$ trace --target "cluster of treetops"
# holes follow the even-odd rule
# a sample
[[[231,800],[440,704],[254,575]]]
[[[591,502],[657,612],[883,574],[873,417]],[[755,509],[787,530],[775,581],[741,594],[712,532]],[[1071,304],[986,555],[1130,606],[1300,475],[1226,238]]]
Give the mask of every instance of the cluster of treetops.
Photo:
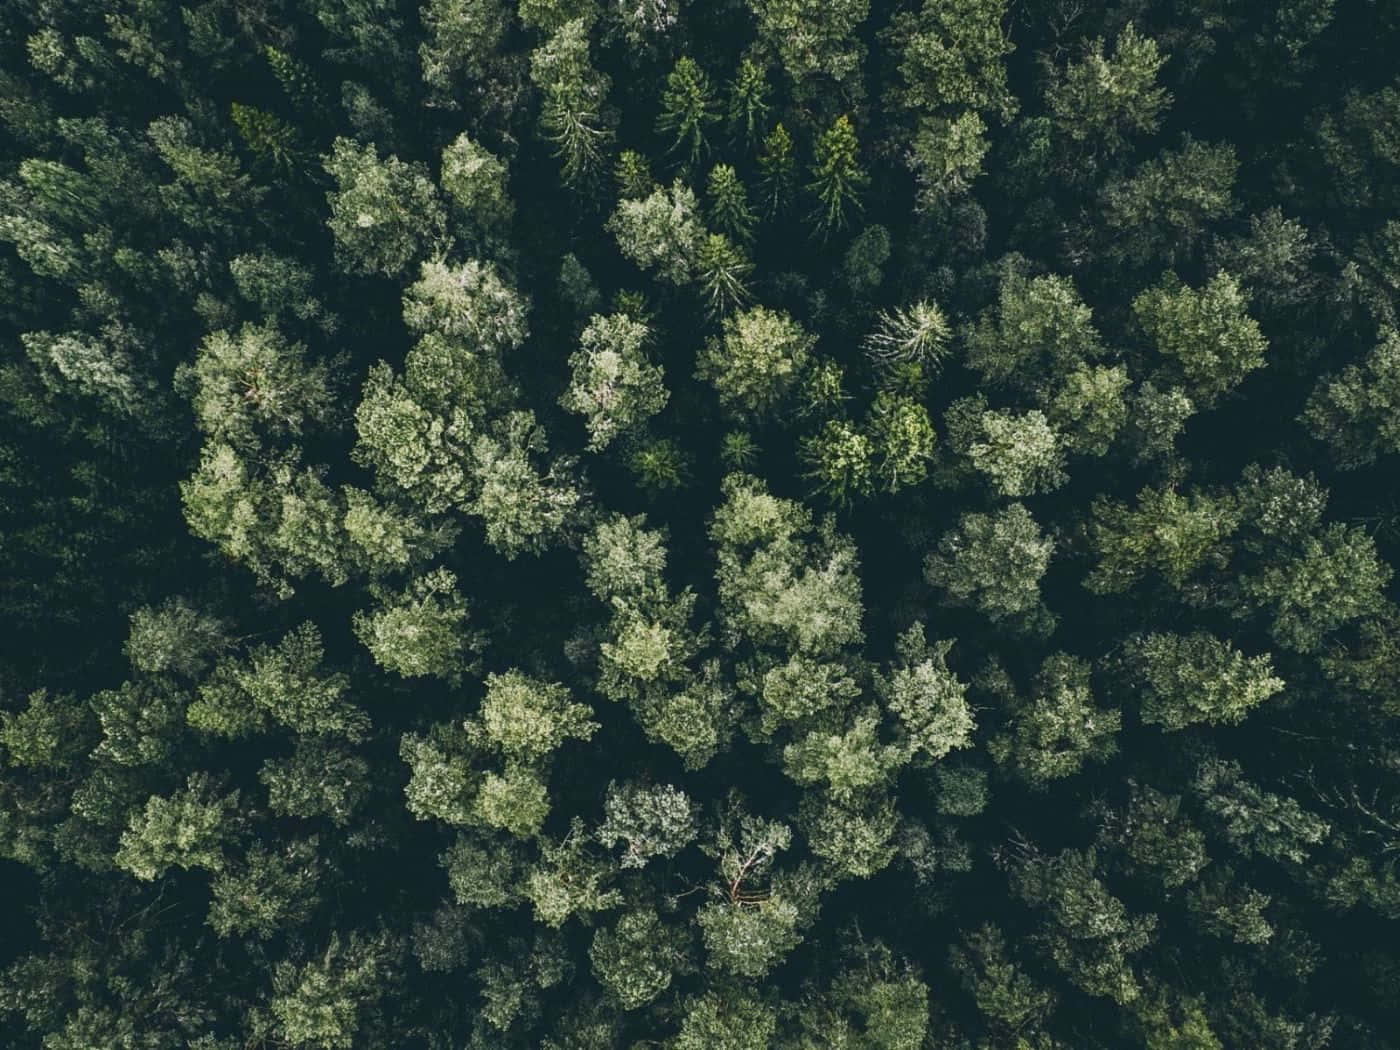
[[[7,0],[0,26],[0,511],[0,1043],[21,1050],[1393,1050],[1400,1041],[1400,617],[1390,564],[1400,553],[1400,4],[1362,0],[251,0]]]

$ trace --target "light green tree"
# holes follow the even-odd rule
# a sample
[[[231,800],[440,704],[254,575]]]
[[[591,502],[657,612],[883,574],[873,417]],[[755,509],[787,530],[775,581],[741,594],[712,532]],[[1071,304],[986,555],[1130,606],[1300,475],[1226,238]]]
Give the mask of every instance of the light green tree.
[[[718,548],[717,580],[726,630],[757,645],[774,645],[820,658],[863,639],[861,592],[856,548],[850,539],[835,532],[829,523],[813,531],[809,515],[797,504],[771,496],[759,480],[745,475],[730,475],[723,484],[725,502],[716,510],[709,531]],[[803,534],[815,531],[810,541],[804,541]]]
[[[496,355],[519,347],[528,335],[528,303],[504,281],[493,264],[470,260],[457,267],[438,260],[423,263],[418,281],[408,287],[403,298],[403,315],[406,326],[416,334],[436,333],[449,338],[464,340],[473,351]]]
[[[466,628],[468,611],[466,602],[458,590],[456,576],[446,568],[438,568],[413,580],[405,590],[398,592],[382,592],[374,612],[357,612],[353,619],[355,633],[381,667],[406,677],[436,676],[453,683],[459,682],[467,667],[469,651],[475,646],[475,637]]]
[[[994,491],[1003,496],[1021,497],[1053,490],[1065,482],[1063,440],[1041,411],[1033,410],[1020,415],[1005,411],[985,412],[981,418],[981,439],[970,446],[969,453],[973,466],[985,475]]]
[[[1239,524],[1238,510],[1232,497],[1195,491],[1184,495],[1168,487],[1143,489],[1139,494],[1136,508],[1104,500],[1095,501],[1089,535],[1100,560],[1085,580],[1085,587],[1096,593],[1121,593],[1149,575],[1159,576],[1172,587],[1181,588],[1203,566],[1223,564],[1228,555],[1227,542]]]
[[[982,163],[991,147],[985,123],[976,112],[967,109],[954,119],[935,117],[921,120],[905,159],[914,173],[917,184],[916,207],[923,211],[936,211],[967,192],[983,170]]]
[[[818,432],[803,439],[799,447],[799,455],[806,468],[803,475],[820,492],[837,504],[847,504],[855,496],[867,496],[873,489],[872,448],[870,439],[853,424],[844,420],[828,420]]]
[[[532,460],[546,452],[545,434],[530,412],[511,412],[488,433],[478,436],[470,447],[477,491],[468,508],[484,522],[488,544],[509,559],[524,553],[540,553],[559,541],[576,521],[576,511],[584,497],[572,478],[572,462],[559,457],[540,470]]]
[[[371,785],[370,765],[366,759],[334,741],[321,737],[300,737],[291,756],[267,759],[257,775],[267,790],[269,808],[278,815],[305,819],[324,818],[343,828],[347,825],[369,793]]]
[[[846,225],[850,212],[862,210],[861,195],[869,184],[869,175],[861,165],[859,143],[848,115],[841,115],[817,141],[815,161],[811,169],[812,179],[808,187],[819,203],[812,216],[817,231],[823,233],[840,230]]]
[[[514,214],[515,206],[508,189],[508,171],[505,164],[480,143],[472,140],[464,131],[443,149],[441,157],[440,180],[442,188],[468,231],[477,237],[502,230],[508,226]]]
[[[360,145],[347,138],[337,138],[322,164],[338,187],[328,194],[331,215],[328,223],[335,238],[337,262],[349,273],[398,277],[415,261],[440,249],[445,235],[446,215],[434,184],[423,167],[392,156],[382,161],[374,145]]]
[[[151,796],[142,810],[132,815],[128,828],[122,833],[114,860],[117,866],[144,881],[152,881],[164,874],[170,867],[197,868],[219,871],[225,866],[225,848],[238,823],[238,791],[220,794],[216,782],[205,774],[193,774],[185,787],[167,797]]]
[[[681,56],[666,78],[661,99],[661,109],[656,122],[657,131],[674,137],[669,152],[682,151],[689,164],[695,164],[708,149],[707,130],[720,120],[720,112],[708,77],[702,68],[689,56]]]
[[[572,184],[582,183],[594,177],[601,168],[614,136],[615,116],[605,102],[612,82],[592,65],[589,49],[589,21],[584,18],[574,18],[556,27],[549,39],[531,54],[530,77],[544,98],[539,120],[544,136],[555,145],[565,182]]]
[[[694,192],[678,180],[668,188],[658,188],[644,199],[622,199],[605,227],[614,235],[623,254],[644,271],[655,270],[659,278],[677,286],[689,283],[694,277],[697,258],[706,234],[698,216],[699,208]]]
[[[668,989],[677,970],[687,968],[689,940],[684,930],[665,923],[654,910],[645,909],[625,912],[612,927],[598,928],[588,949],[594,975],[624,1010],[634,1010],[654,1000]]]
[[[186,377],[192,389],[192,402],[199,427],[208,438],[246,449],[257,449],[265,436],[300,436],[309,424],[325,422],[331,414],[333,394],[327,364],[307,361],[305,346],[287,341],[275,327],[246,325],[236,332],[216,331],[205,338]]]
[[[1237,724],[1255,707],[1283,689],[1285,682],[1274,674],[1270,654],[1247,657],[1228,642],[1200,630],[1189,635],[1153,633],[1132,638],[1124,646],[1123,657],[1133,686],[1142,700],[1142,721],[1162,726],[1165,731],[1178,730],[1195,723]]]
[[[1121,900],[1113,896],[1098,875],[1096,851],[1067,849],[1052,857],[1032,854],[1013,862],[1010,873],[1013,889],[1026,902],[1045,916],[1037,939],[1057,967],[1076,986],[1091,996],[1106,997],[1123,1006],[1134,1001],[1142,991],[1132,967],[1132,958],[1146,947],[1157,922],[1154,915],[1131,916]]]
[[[428,88],[432,104],[446,108],[458,108],[462,82],[479,80],[484,77],[508,27],[510,18],[507,7],[498,0],[427,0],[421,14],[426,37],[418,48],[422,79]]]
[[[740,413],[757,417],[771,414],[807,368],[816,339],[785,313],[756,306],[724,318],[722,337],[708,341],[698,356],[697,375],[714,385],[722,404]]]
[[[1066,375],[1045,409],[1048,418],[1070,451],[1091,456],[1103,456],[1110,450],[1115,439],[1127,423],[1130,410],[1128,396],[1131,379],[1125,366],[1083,366]]]
[[[273,992],[268,1005],[277,1022],[278,1038],[293,1047],[314,1047],[320,1050],[349,1050],[355,1044],[363,1019],[363,1012],[386,990],[385,971],[389,964],[387,945],[382,937],[374,939],[354,934],[343,941],[333,934],[325,950],[301,964],[286,959],[273,969]]]
[[[1327,445],[1338,465],[1344,469],[1353,469],[1371,464],[1380,456],[1400,451],[1400,331],[1383,328],[1379,342],[1359,363],[1349,365],[1339,373],[1322,377],[1314,388],[1301,418],[1315,437]]]
[[[747,192],[743,183],[732,165],[722,163],[713,166],[708,177],[706,193],[709,201],[708,217],[717,230],[742,243],[750,241],[757,218],[749,207]]]
[[[1235,387],[1250,372],[1264,366],[1268,344],[1256,321],[1248,315],[1246,296],[1234,278],[1222,271],[1210,279],[1199,291],[1183,285],[1164,284],[1142,293],[1132,302],[1135,317],[1157,349],[1169,362],[1165,372],[1167,379],[1182,383],[1186,391],[1198,404],[1207,404]]]
[[[1053,540],[1044,536],[1027,509],[1015,502],[992,514],[970,513],[962,517],[957,528],[943,536],[937,548],[925,561],[925,577],[930,584],[944,589],[952,603],[971,605],[996,622],[1035,611],[1040,601],[1039,582],[1049,565],[1054,546]]]
[[[1078,146],[1111,155],[1122,151],[1130,134],[1148,135],[1157,129],[1162,112],[1170,103],[1172,96],[1155,82],[1166,60],[1151,38],[1140,35],[1131,21],[1119,33],[1114,42],[1112,56],[1106,55],[1103,39],[1089,40],[1083,59],[1072,62],[1052,81],[1046,99],[1057,134]]]
[[[926,477],[937,441],[937,436],[927,410],[922,404],[909,397],[882,391],[871,405],[866,424],[872,447],[874,476],[876,483],[890,493],[921,484]]]
[[[1103,353],[1101,339],[1093,324],[1093,311],[1084,304],[1070,279],[1049,274],[1028,279],[1011,270],[1002,279],[997,305],[988,309],[965,333],[969,365],[991,384],[1023,390],[1042,388]]]
[[[1141,266],[1156,260],[1171,263],[1186,257],[1198,246],[1211,223],[1231,215],[1235,209],[1233,190],[1239,163],[1233,146],[1203,144],[1187,137],[1180,150],[1167,150],[1140,165],[1133,174],[1107,182],[1101,194],[1103,217],[1099,225],[1108,239],[1108,257]]]
[[[952,647],[952,642],[927,642],[923,622],[913,624],[899,639],[897,664],[876,678],[877,689],[886,709],[894,718],[897,729],[897,745],[904,760],[938,761],[954,750],[970,746],[976,722],[966,696],[967,687],[946,667],[946,656]]]
[[[297,839],[278,850],[255,844],[239,862],[227,867],[212,879],[208,923],[222,937],[249,936],[265,942],[284,930],[297,928],[308,920],[319,901],[317,885],[322,873],[316,851],[315,840]]]
[[[662,370],[648,361],[645,350],[650,334],[648,327],[623,313],[608,316],[594,315],[580,337],[581,348],[569,357],[572,376],[570,386],[560,400],[562,407],[586,417],[590,450],[601,450],[621,434],[638,425],[663,408],[669,396],[664,386]]]
[[[486,693],[481,705],[479,723],[473,723],[472,732],[511,761],[523,763],[537,763],[548,757],[568,740],[588,740],[599,727],[591,718],[592,710],[586,705],[573,701],[567,688],[561,684],[532,678],[513,670],[502,674],[489,674],[486,680]]]
[[[610,782],[604,805],[604,820],[597,830],[598,841],[612,850],[622,843],[625,849],[619,865],[624,868],[640,868],[655,858],[672,858],[697,838],[697,805],[680,789],[670,785],[650,785],[638,782]]]
[[[840,0],[834,3],[820,3],[815,0],[757,0],[751,7],[757,20],[759,38],[765,52],[774,55],[801,94],[807,83],[821,77],[842,85],[857,75],[865,50],[856,31],[869,15],[869,0]]]

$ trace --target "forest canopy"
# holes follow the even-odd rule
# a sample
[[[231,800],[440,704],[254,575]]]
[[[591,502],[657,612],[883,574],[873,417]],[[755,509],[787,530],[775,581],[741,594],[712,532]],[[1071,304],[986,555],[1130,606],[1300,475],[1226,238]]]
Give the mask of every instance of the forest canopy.
[[[1400,1050],[1400,219],[1400,5],[1362,0],[255,0],[8,0],[0,14],[0,879],[0,1043],[24,1050]]]

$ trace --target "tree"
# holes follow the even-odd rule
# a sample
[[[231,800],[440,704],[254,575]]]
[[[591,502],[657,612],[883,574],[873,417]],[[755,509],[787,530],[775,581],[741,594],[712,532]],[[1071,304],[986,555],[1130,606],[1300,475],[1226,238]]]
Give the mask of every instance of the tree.
[[[504,674],[489,674],[486,680],[486,695],[481,704],[479,732],[483,740],[505,755],[507,762],[531,764],[543,761],[569,739],[588,740],[599,726],[591,720],[592,710],[586,705],[573,702],[566,687],[560,684],[531,678],[518,671],[511,671]]]
[[[1038,938],[1052,960],[1074,984],[1089,995],[1107,997],[1123,1006],[1134,1001],[1142,991],[1129,959],[1146,947],[1157,918],[1152,915],[1130,917],[1122,902],[1112,895],[1096,873],[1096,851],[1067,849],[1052,857],[1034,855],[1013,861],[1010,872],[1013,888],[1029,905],[1043,910],[1046,919]]]
[[[1071,452],[1101,457],[1108,453],[1118,435],[1127,423],[1130,409],[1127,393],[1131,382],[1127,368],[1119,365],[1081,367],[1067,375],[1047,406],[1047,417]]]
[[[740,62],[730,86],[726,118],[732,134],[741,138],[745,147],[751,147],[758,138],[761,128],[770,109],[771,87],[768,82],[766,65],[750,57],[744,57]]]
[[[189,679],[198,678],[214,658],[222,654],[230,646],[229,626],[225,621],[203,610],[182,596],[173,596],[157,606],[144,606],[131,614],[129,634],[124,649],[134,670],[148,674],[173,673]]]
[[[759,645],[776,645],[816,657],[832,654],[863,638],[861,594],[855,545],[848,538],[837,534],[827,522],[808,543],[799,537],[811,529],[810,517],[796,504],[772,497],[758,480],[744,475],[731,475],[722,483],[726,501],[714,512],[709,535],[718,547],[717,577],[726,630]]]
[[[1170,104],[1171,94],[1156,85],[1156,78],[1166,61],[1151,38],[1140,36],[1132,22],[1126,24],[1115,39],[1113,57],[1106,56],[1102,38],[1089,41],[1083,60],[1072,63],[1053,81],[1047,94],[1047,103],[1054,120],[1056,132],[1076,145],[1110,156],[1124,150],[1128,134],[1150,134],[1157,129],[1162,111]]]
[[[450,339],[465,341],[472,351],[488,354],[499,354],[518,348],[528,336],[528,303],[502,279],[494,264],[470,260],[460,266],[450,266],[439,260],[422,263],[419,280],[406,289],[403,301],[404,322],[411,331],[420,334],[434,333]]]
[[[817,490],[838,504],[848,504],[852,496],[867,496],[873,488],[871,440],[852,424],[843,420],[828,420],[819,432],[803,439],[798,452],[807,469],[804,474]]]
[[[690,164],[697,163],[701,155],[709,149],[705,131],[719,121],[720,115],[708,77],[698,64],[688,56],[682,56],[667,76],[661,99],[661,109],[656,125],[658,132],[667,133],[675,137],[669,151],[683,150]]]
[[[1094,503],[1090,540],[1100,559],[1085,581],[1085,586],[1095,593],[1120,593],[1130,588],[1150,572],[1160,576],[1172,587],[1180,589],[1203,566],[1223,564],[1228,555],[1227,541],[1240,523],[1234,499],[1195,491],[1183,496],[1171,488],[1143,489],[1138,495],[1138,508],[1102,500]]]
[[[875,481],[890,493],[921,484],[925,480],[938,438],[926,409],[912,398],[881,391],[871,406],[866,427],[872,446]]]
[[[437,520],[426,520],[391,503],[381,502],[362,490],[346,487],[343,492],[346,509],[342,524],[349,543],[349,557],[374,579],[393,571],[402,571],[417,567],[451,545],[458,535],[456,524]]]
[[[388,947],[381,939],[371,939],[352,934],[345,942],[333,934],[323,954],[300,964],[284,959],[273,970],[273,993],[268,1006],[276,1019],[279,1038],[294,1047],[309,1046],[338,1050],[350,1050],[362,1028],[364,1008],[387,991]]]
[[[440,514],[467,502],[471,489],[467,460],[469,444],[476,426],[464,406],[457,406],[442,414],[425,407],[405,380],[396,376],[388,364],[381,362],[369,370],[355,417],[358,440],[352,454],[357,462],[373,471],[381,486],[388,491],[402,493],[426,514]]]
[[[261,728],[269,718],[300,734],[361,738],[370,726],[365,711],[344,699],[350,685],[347,674],[325,670],[322,637],[314,624],[307,622],[286,634],[276,645],[256,645],[244,659],[225,659],[200,689],[200,698],[186,710],[190,724],[203,732],[234,737]]]
[[[646,528],[645,516],[613,515],[597,524],[583,540],[581,554],[588,588],[600,601],[646,610],[666,600],[667,588],[664,576],[667,558],[666,537],[664,531]]]
[[[1009,269],[1002,279],[998,302],[965,332],[969,365],[991,384],[1029,391],[1049,385],[1052,379],[1063,376],[1103,353],[1102,342],[1092,322],[1093,311],[1082,302],[1071,280],[1051,274],[1028,279]]]
[[[509,13],[499,0],[429,0],[421,12],[426,38],[418,47],[422,78],[435,105],[456,109],[461,82],[479,80],[485,76],[509,24]]]
[[[0,746],[4,746],[5,765],[36,770],[72,768],[83,757],[91,742],[91,713],[87,706],[66,695],[51,696],[48,690],[40,689],[28,694],[26,706],[20,711],[0,713]]]
[[[225,865],[224,846],[237,825],[238,791],[219,795],[217,784],[205,774],[195,774],[190,777],[185,788],[168,797],[151,796],[142,811],[133,815],[127,830],[122,833],[114,863],[137,878],[148,882],[159,878],[172,866],[220,871]]]
[[[544,840],[540,846],[541,859],[524,881],[524,893],[532,902],[537,921],[556,929],[575,914],[585,915],[618,907],[622,901],[622,894],[616,889],[603,889],[603,883],[614,873],[611,865],[600,861],[591,854],[581,821],[575,820],[566,836],[560,841]]]
[[[208,922],[221,937],[248,936],[265,941],[283,930],[300,926],[309,919],[318,901],[317,887],[320,871],[314,840],[294,840],[283,850],[270,850],[263,846],[253,846],[238,865],[221,872],[212,879]]]
[[[1374,540],[1359,528],[1334,523],[1303,542],[1301,551],[1287,559],[1282,559],[1241,580],[1243,610],[1266,612],[1271,618],[1269,633],[1279,645],[1296,652],[1315,652],[1330,633],[1381,608],[1383,591],[1393,572],[1378,556]]]
[[[963,936],[962,943],[949,949],[950,963],[965,988],[973,997],[980,1012],[997,1029],[1013,1035],[1028,1031],[1035,1031],[1054,1008],[1056,997],[1053,992],[1038,985],[1011,956],[1004,934],[996,925],[987,924]]]
[[[515,205],[508,192],[508,171],[506,165],[480,143],[474,141],[464,132],[443,148],[441,159],[441,186],[468,230],[479,238],[487,233],[500,231],[509,226],[514,214]]]
[[[989,750],[997,763],[1038,790],[1044,790],[1051,781],[1078,773],[1086,761],[1104,761],[1117,751],[1115,736],[1122,724],[1119,711],[1095,706],[1088,663],[1062,652],[1047,657],[1036,675],[1030,698],[1013,700],[1010,730],[989,743]]]
[[[1243,776],[1243,770],[1237,762],[1208,757],[1198,768],[1191,787],[1204,801],[1204,809],[1229,845],[1244,858],[1257,854],[1273,860],[1301,865],[1307,863],[1310,849],[1322,841],[1331,829],[1329,823],[1305,809],[1294,799],[1264,791]]]
[[[968,110],[955,119],[927,118],[921,121],[905,158],[907,164],[913,170],[918,185],[917,208],[922,211],[938,211],[969,190],[977,177],[982,174],[982,163],[990,148],[986,135],[987,127],[977,113]]]
[[[815,339],[787,314],[756,305],[724,319],[721,338],[708,341],[698,357],[697,376],[713,384],[723,405],[741,414],[761,417],[773,413],[808,365]]]
[[[1326,444],[1339,465],[1345,470],[1370,465],[1379,457],[1400,450],[1400,427],[1397,423],[1396,407],[1400,405],[1400,330],[1383,329],[1380,341],[1359,364],[1349,365],[1338,374],[1321,377],[1312,393],[1301,418],[1316,438]]]
[[[953,751],[970,745],[976,722],[966,698],[966,687],[946,666],[946,656],[953,642],[927,643],[923,623],[917,623],[899,637],[899,664],[876,679],[877,688],[888,712],[895,717],[898,728],[898,746],[906,758],[930,762],[938,761]]]
[[[1229,644],[1204,631],[1188,635],[1153,633],[1129,639],[1122,655],[1130,674],[1129,680],[1142,697],[1142,721],[1160,725],[1167,731],[1178,730],[1198,722],[1237,724],[1256,706],[1284,688],[1284,681],[1274,675],[1270,655],[1247,657]]]
[[[973,443],[969,451],[973,466],[987,476],[994,491],[1003,496],[1020,497],[1052,490],[1065,482],[1063,441],[1041,411],[1033,410],[1019,416],[1004,411],[983,413],[981,421],[983,440]]]
[[[268,759],[259,771],[258,777],[267,790],[269,808],[278,815],[310,819],[322,817],[341,827],[346,826],[364,801],[370,790],[370,765],[365,758],[332,741],[319,737],[300,737],[289,757]]]
[[[743,305],[749,298],[748,279],[753,270],[753,266],[738,247],[722,234],[709,234],[701,244],[696,257],[697,277],[701,293],[712,316],[725,314]]]
[[[954,3],[926,0],[917,11],[902,12],[889,23],[888,37],[898,50],[901,84],[894,92],[898,105],[920,115],[933,115],[953,109],[967,109],[995,113],[1005,121],[1015,114],[1016,102],[1007,85],[1004,57],[1014,49],[1004,29],[1006,6],[1003,0],[958,0]]]
[[[416,260],[439,249],[445,236],[446,216],[435,187],[423,166],[390,157],[382,161],[374,145],[359,145],[346,138],[336,138],[331,153],[322,159],[325,169],[338,187],[327,195],[332,213],[328,222],[336,243],[337,262],[347,273],[398,277]]]
[[[402,592],[381,592],[379,607],[373,613],[357,612],[353,619],[355,633],[381,667],[407,677],[437,676],[453,683],[459,682],[468,662],[468,654],[476,639],[465,629],[468,612],[467,605],[457,589],[455,575],[445,568],[438,568],[416,579]]]
[[[545,97],[539,119],[545,137],[556,146],[556,155],[562,159],[562,175],[567,183],[574,184],[587,181],[595,175],[613,138],[615,118],[607,107],[606,100],[611,84],[610,79],[592,66],[589,50],[588,20],[576,17],[558,26],[546,42],[531,53],[530,78]]]
[[[1235,279],[1222,271],[1216,274],[1199,292],[1187,286],[1160,285],[1139,295],[1132,304],[1136,318],[1159,352],[1170,360],[1164,377],[1183,383],[1185,391],[1198,403],[1206,404],[1235,387],[1250,372],[1263,366],[1268,345],[1257,323],[1247,315],[1245,297]]]
[[[1157,157],[1142,164],[1133,175],[1107,182],[1100,196],[1104,210],[1103,229],[1111,232],[1107,250],[1110,256],[1137,266],[1158,260],[1170,263],[1188,257],[1200,242],[1209,224],[1234,212],[1233,187],[1239,164],[1233,146],[1204,144],[1187,137],[1179,151],[1165,150]]]
[[[940,367],[947,353],[952,330],[939,306],[930,300],[919,300],[908,307],[884,311],[879,315],[875,329],[864,340],[865,352],[874,361],[881,364],[913,362],[935,369]]]
[[[193,405],[200,429],[211,439],[246,449],[258,449],[262,436],[301,435],[308,424],[327,421],[332,406],[329,370],[325,363],[308,363],[304,345],[288,343],[276,328],[246,324],[235,335],[221,330],[206,337],[187,377],[193,389]]]
[[[759,156],[760,183],[763,195],[766,213],[770,216],[784,212],[791,202],[796,176],[796,162],[793,153],[794,146],[791,137],[780,121],[763,139]]]
[[[619,864],[624,868],[641,868],[655,858],[672,858],[692,842],[698,834],[695,803],[680,789],[670,785],[653,786],[636,782],[618,783],[610,782],[604,805],[605,818],[597,832],[598,841],[611,850],[621,843],[626,847]]]
[[[585,416],[589,434],[588,449],[602,450],[618,436],[639,425],[664,407],[669,395],[663,384],[662,369],[648,361],[645,350],[650,334],[648,327],[623,313],[606,316],[593,315],[580,337],[581,349],[570,356],[571,384],[559,401],[565,409]]]
[[[864,48],[858,42],[857,29],[869,14],[869,0],[842,0],[834,4],[820,4],[812,0],[758,0],[751,6],[758,23],[758,34],[765,50],[774,53],[801,96],[809,80],[820,76],[841,84],[854,76],[864,56]]]
[[[575,521],[574,512],[584,498],[570,476],[572,465],[567,459],[557,459],[542,471],[530,461],[545,452],[545,435],[530,412],[511,412],[489,433],[477,437],[470,450],[478,492],[468,508],[484,521],[488,543],[508,559],[523,553],[539,553],[560,540],[566,529]]]
[[[677,286],[689,283],[694,277],[697,258],[706,233],[697,216],[698,203],[693,192],[678,180],[668,188],[658,188],[644,199],[622,199],[605,228],[614,235],[623,254],[644,270],[655,270],[659,278]]]
[[[816,159],[811,171],[813,178],[808,187],[817,199],[818,205],[813,217],[817,231],[823,233],[845,228],[849,210],[859,211],[861,207],[860,196],[869,183],[869,176],[860,165],[859,144],[849,117],[842,114],[819,139],[816,146]]]
[[[625,1010],[634,1010],[661,996],[671,984],[675,971],[686,966],[689,943],[684,931],[664,923],[654,910],[641,910],[624,913],[613,927],[597,929],[588,952],[594,975]]]
[[[891,239],[887,228],[879,223],[868,226],[853,239],[844,257],[842,267],[846,283],[854,295],[864,295],[874,291],[884,279],[883,268],[888,261],[891,248]]]
[[[1043,536],[1036,522],[1023,505],[1014,502],[994,514],[969,513],[962,517],[957,528],[943,536],[936,551],[925,558],[925,579],[932,585],[945,589],[951,602],[975,607],[994,622],[1031,613],[1039,604],[1039,581],[1048,567],[1054,546],[1053,541]]]
[[[1123,810],[1113,810],[1101,807],[1099,842],[1111,849],[1123,852],[1125,867],[1149,876],[1168,891],[1193,881],[1209,861],[1204,834],[1181,811],[1183,799],[1181,795],[1166,795],[1149,786],[1129,780],[1129,801]]]
[[[687,999],[680,1030],[673,1044],[677,1050],[759,1050],[771,1046],[778,1027],[777,1011],[767,1002],[751,993],[735,989],[727,993],[715,989]]]
[[[27,356],[38,370],[40,380],[47,389],[58,395],[77,394],[103,405],[114,414],[138,417],[148,412],[155,400],[154,383],[136,367],[129,348],[82,332],[53,333],[46,331],[23,332],[19,338]]]
[[[878,711],[872,707],[857,711],[849,720],[818,725],[798,735],[794,742],[783,747],[783,769],[789,778],[800,785],[820,785],[824,794],[839,803],[849,805],[871,788],[883,784],[899,756],[881,743],[879,736],[880,720]]]
[[[742,243],[752,240],[754,226],[757,220],[749,206],[746,188],[733,167],[727,164],[717,164],[711,169],[707,183],[707,196],[709,200],[709,217],[712,224],[722,233]]]

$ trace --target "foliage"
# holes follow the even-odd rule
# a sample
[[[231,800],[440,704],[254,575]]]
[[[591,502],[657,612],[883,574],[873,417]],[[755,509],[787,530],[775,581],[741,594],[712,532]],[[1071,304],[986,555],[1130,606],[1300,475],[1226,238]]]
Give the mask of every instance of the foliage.
[[[457,1050],[1224,1050],[1400,1050],[1400,732],[1400,511],[1391,474],[1400,448],[1400,24],[1394,4],[793,0],[307,0],[17,0],[0,31],[0,341],[0,826],[0,1042],[17,1050]]]

